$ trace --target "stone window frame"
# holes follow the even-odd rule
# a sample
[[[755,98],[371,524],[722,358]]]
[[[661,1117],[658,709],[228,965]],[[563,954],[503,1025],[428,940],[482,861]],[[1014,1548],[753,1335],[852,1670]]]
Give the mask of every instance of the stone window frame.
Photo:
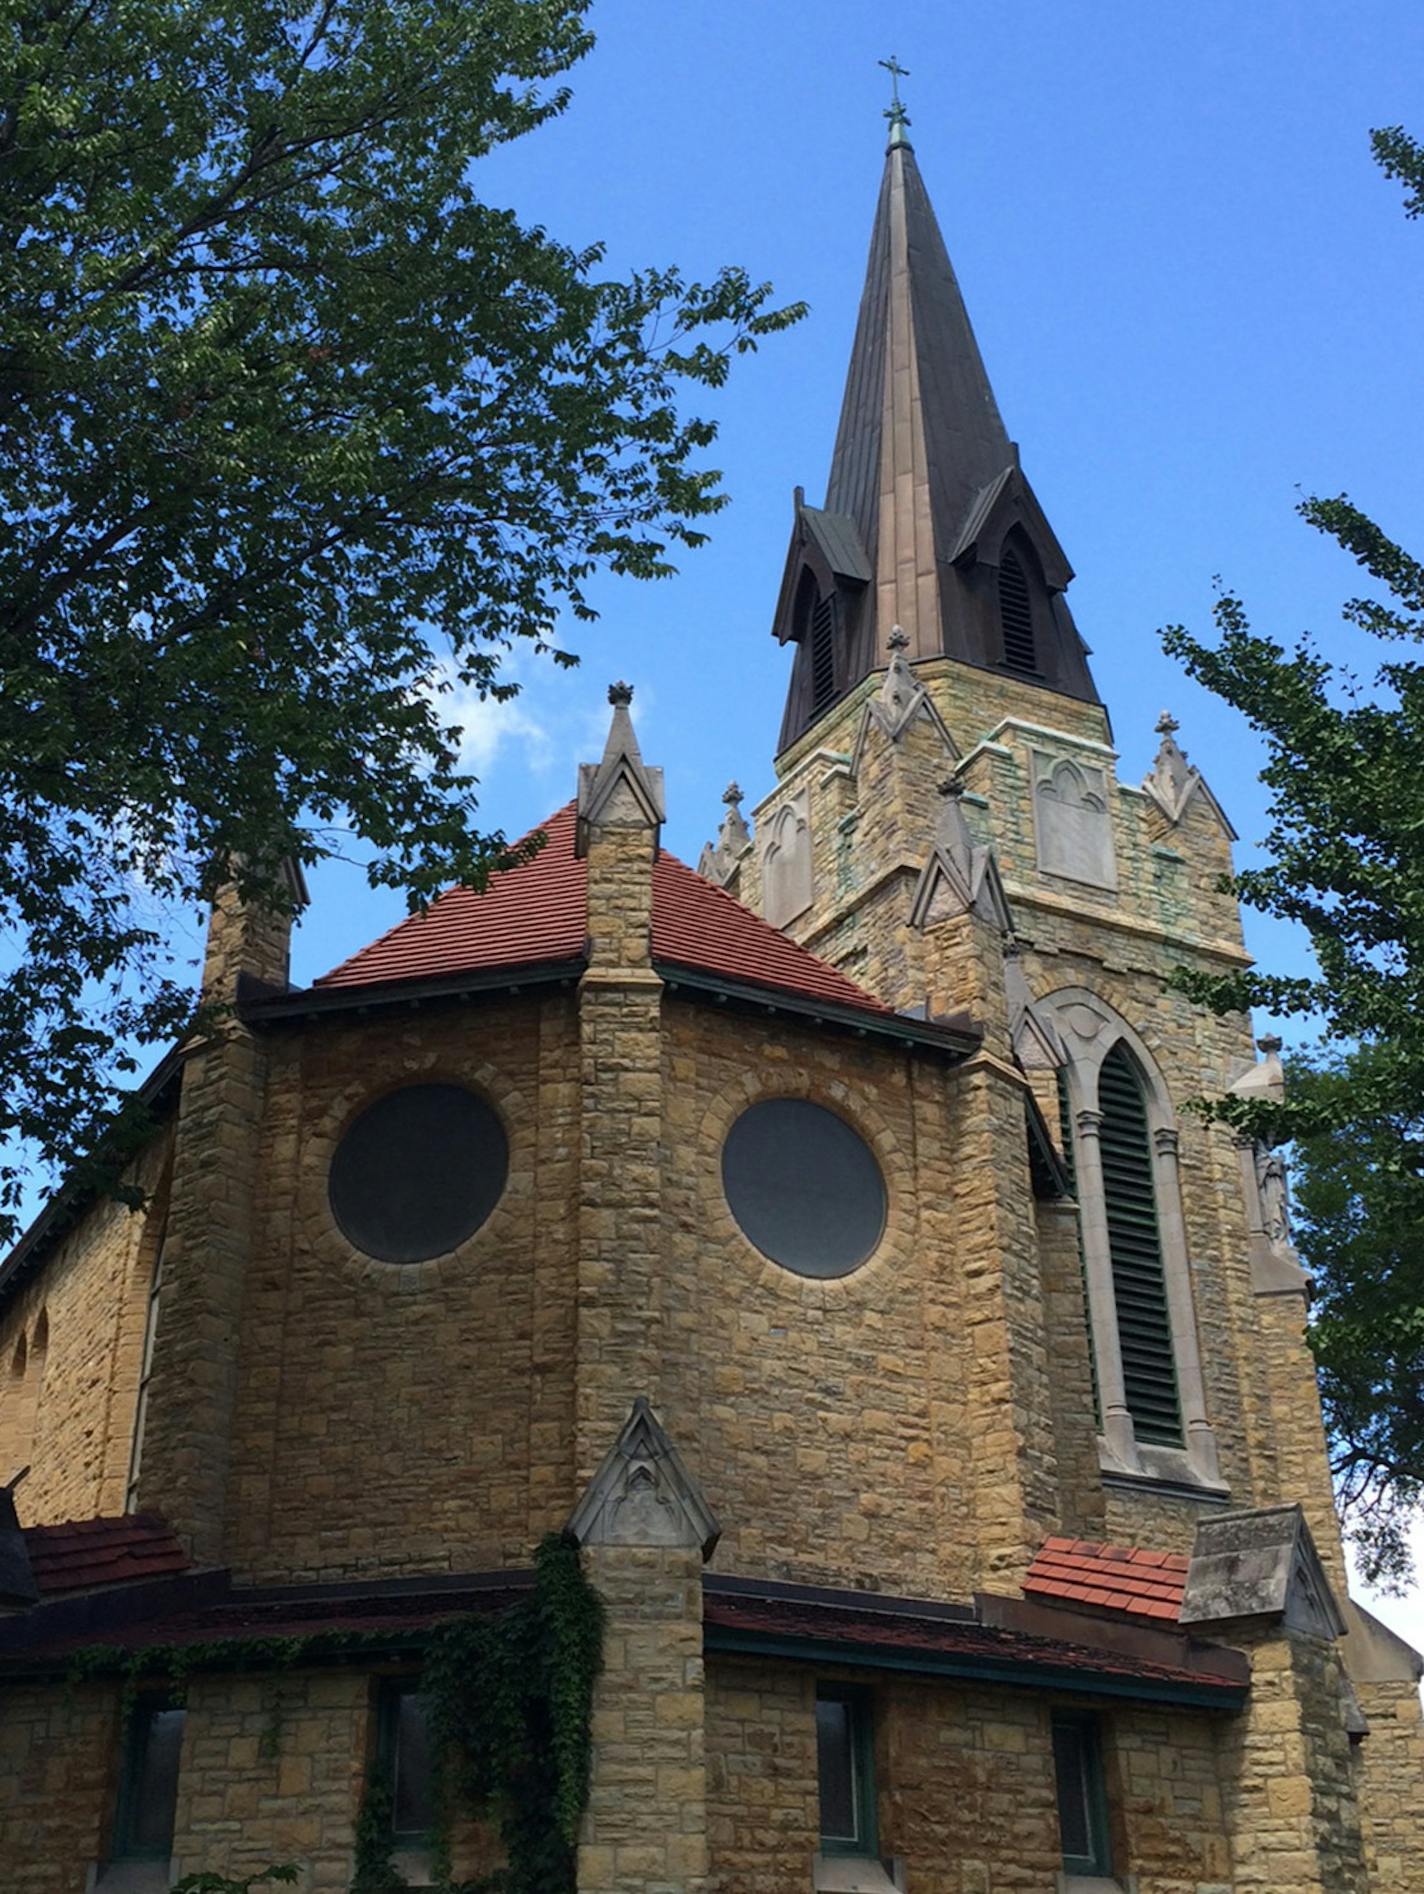
[[[1208,1414],[1180,1184],[1179,1157],[1180,1130],[1167,1085],[1155,1058],[1139,1034],[1107,1001],[1087,987],[1062,988],[1035,1005],[1035,1011],[1053,1022],[1068,1056],[1065,1065],[1091,1341],[1101,1414],[1100,1467],[1105,1474],[1224,1495],[1215,1432]],[[1139,1441],[1126,1405],[1100,1148],[1099,1073],[1108,1053],[1125,1043],[1141,1077],[1149,1130],[1159,1238],[1185,1444],[1181,1448]]]
[[[1065,1876],[1111,1881],[1113,1871],[1111,1823],[1103,1751],[1103,1733],[1099,1714],[1090,1710],[1054,1710],[1050,1719],[1054,1753],[1056,1798]],[[1089,1846],[1086,1855],[1073,1856],[1062,1841],[1065,1800],[1070,1789],[1078,1787],[1082,1790]],[[1072,1737],[1080,1770],[1080,1784],[1066,1784],[1059,1743],[1060,1735]]]
[[[310,1093],[303,1159],[297,1180],[298,1224],[303,1245],[313,1260],[357,1286],[370,1285],[399,1296],[466,1279],[482,1253],[499,1254],[520,1229],[532,1198],[537,1120],[513,1075],[477,1057],[463,1058],[445,1047],[412,1048],[372,1035],[369,1073]],[[392,1264],[366,1255],[343,1234],[329,1202],[328,1178],[333,1155],[346,1130],[365,1109],[390,1092],[419,1083],[458,1085],[481,1093],[503,1124],[510,1156],[504,1192],[486,1220],[451,1252],[416,1263]]]
[[[915,1257],[918,1213],[914,1165],[898,1132],[864,1087],[855,1089],[809,1063],[782,1067],[767,1061],[737,1075],[717,1091],[701,1118],[701,1196],[706,1222],[706,1240],[731,1255],[741,1254],[756,1290],[785,1306],[810,1311],[877,1306],[885,1274],[898,1275]],[[869,1145],[879,1164],[886,1189],[885,1222],[878,1245],[856,1269],[840,1277],[804,1277],[771,1260],[747,1238],[727,1201],[722,1181],[722,1148],[729,1130],[750,1104],[778,1097],[800,1098],[821,1105],[846,1121]]]
[[[165,1283],[165,1263],[167,1238],[166,1225],[159,1233],[146,1292],[144,1325],[134,1406],[134,1416],[125,1488],[125,1511],[138,1511],[143,1452],[147,1428],[148,1408],[159,1320]]]
[[[181,1793],[182,1755],[187,1745],[186,1708],[170,1691],[140,1691],[123,1717],[120,1774],[115,1806],[110,1861],[98,1885],[105,1886],[120,1881],[143,1882],[146,1878],[142,1863],[162,1873],[162,1885],[168,1884],[178,1797]],[[177,1714],[185,1720],[179,1725],[179,1758],[175,1768],[174,1808],[165,1842],[158,1846],[141,1846],[135,1838],[153,1718],[161,1714]]]

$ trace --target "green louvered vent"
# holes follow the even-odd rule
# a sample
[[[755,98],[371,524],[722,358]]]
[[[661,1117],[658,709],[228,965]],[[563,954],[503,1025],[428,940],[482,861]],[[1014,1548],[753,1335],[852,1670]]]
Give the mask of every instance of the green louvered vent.
[[[1060,1066],[1056,1073],[1060,1128],[1060,1146],[1072,1194],[1077,1197],[1076,1159],[1067,1070]],[[1101,1426],[1101,1405],[1085,1261],[1082,1242],[1081,1216],[1075,1216],[1083,1303],[1083,1314],[1088,1343],[1088,1357],[1095,1425]]]
[[[828,705],[835,696],[834,634],[835,620],[835,602],[833,594],[817,600],[810,617],[810,634],[813,708],[818,711]]]
[[[1031,599],[1027,577],[1022,563],[1014,551],[1005,550],[999,572],[999,598],[1004,660],[1007,667],[1026,672],[1036,672],[1037,666]]]
[[[1116,1045],[1103,1062],[1099,1077],[1100,1140],[1106,1210],[1127,1406],[1138,1438],[1148,1442],[1181,1445],[1182,1429],[1163,1265],[1156,1210],[1150,1135],[1141,1082],[1125,1046]]]

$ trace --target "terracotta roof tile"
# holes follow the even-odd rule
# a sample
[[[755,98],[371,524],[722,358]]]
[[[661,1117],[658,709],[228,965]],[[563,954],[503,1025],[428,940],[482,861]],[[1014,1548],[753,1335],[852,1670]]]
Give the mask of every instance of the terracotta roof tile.
[[[359,987],[573,959],[585,952],[587,936],[587,863],[575,855],[575,812],[571,802],[544,823],[545,844],[529,862],[492,876],[483,894],[459,887],[439,896],[426,913],[406,920],[314,983],[322,989]],[[882,1016],[892,1010],[821,959],[806,951],[667,851],[661,851],[653,869],[653,957],[666,964]]]
[[[1178,1621],[1189,1560],[1185,1556],[1157,1550],[1053,1536],[1045,1539],[1025,1580],[1023,1590],[1028,1597],[1064,1599],[1133,1617],[1174,1622]]]
[[[755,1638],[827,1642],[843,1651],[856,1645],[880,1652],[917,1653],[929,1658],[948,1656],[1045,1667],[1054,1671],[1081,1671],[1115,1679],[1237,1688],[1239,1680],[1102,1648],[963,1620],[769,1597],[710,1594],[705,1598],[704,1621],[708,1628]]]
[[[157,1514],[136,1514],[89,1519],[28,1527],[23,1535],[36,1585],[42,1595],[79,1591],[188,1570],[189,1558],[170,1526]]]

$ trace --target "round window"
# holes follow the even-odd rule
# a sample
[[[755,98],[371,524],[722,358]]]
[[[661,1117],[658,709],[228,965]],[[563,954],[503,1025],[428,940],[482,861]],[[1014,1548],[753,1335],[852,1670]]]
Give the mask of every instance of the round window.
[[[805,1099],[782,1098],[757,1102],[742,1113],[729,1132],[723,1149],[722,1172],[726,1199],[742,1231],[759,1250],[784,1267],[809,1277],[832,1278],[846,1275],[865,1261],[880,1240],[886,1217],[886,1191],[882,1174],[871,1148],[850,1125],[830,1111]]]
[[[390,1093],[373,1104],[352,1123],[340,1141],[331,1166],[329,1192],[332,1211],[344,1235],[365,1254],[391,1263],[413,1263],[451,1252],[485,1222],[502,1194],[508,1167],[508,1142],[498,1117],[481,1097],[453,1084],[415,1084]]]

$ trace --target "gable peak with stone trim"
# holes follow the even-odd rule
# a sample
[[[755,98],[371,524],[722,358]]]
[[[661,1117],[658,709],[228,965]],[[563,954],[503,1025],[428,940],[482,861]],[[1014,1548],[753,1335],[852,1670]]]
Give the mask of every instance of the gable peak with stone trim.
[[[576,852],[580,857],[586,855],[590,830],[597,825],[659,829],[665,818],[663,770],[644,764],[631,719],[632,687],[621,682],[609,686],[608,699],[613,711],[603,756],[600,763],[580,765],[578,782]]]
[[[705,1560],[711,1557],[722,1531],[698,1484],[644,1396],[638,1395],[618,1435],[569,1518],[567,1530],[581,1545],[696,1546]]]

